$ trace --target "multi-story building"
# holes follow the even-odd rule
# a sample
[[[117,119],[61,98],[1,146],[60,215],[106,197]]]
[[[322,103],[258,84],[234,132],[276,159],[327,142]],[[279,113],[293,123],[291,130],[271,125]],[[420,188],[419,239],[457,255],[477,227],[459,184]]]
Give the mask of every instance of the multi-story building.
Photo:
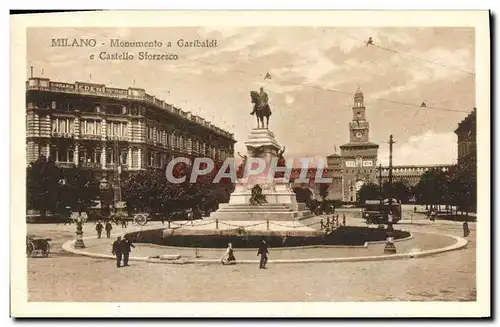
[[[41,155],[53,158],[57,164],[63,167],[79,167],[90,170],[97,179],[105,177],[112,181],[114,171],[119,169],[121,177],[125,177],[131,173],[151,168],[156,169],[163,168],[174,157],[209,157],[220,163],[234,154],[234,134],[223,130],[203,118],[181,110],[147,93],[144,89],[134,88],[123,89],[108,87],[104,85],[76,82],[71,84],[51,81],[44,78],[30,78],[26,84],[26,131],[27,163],[34,161]]]
[[[420,181],[421,177],[426,171],[433,170],[440,170],[446,173],[453,165],[447,165],[443,164],[441,165],[403,165],[393,166],[393,182],[402,182],[409,186],[415,186]],[[389,166],[382,166],[382,184],[389,181]],[[377,185],[379,182],[379,172],[377,167]]]
[[[457,148],[458,156],[457,161],[459,166],[468,165],[466,166],[475,167],[476,165],[476,108],[474,108],[470,114],[462,121],[458,125],[457,129],[454,131],[457,136]]]

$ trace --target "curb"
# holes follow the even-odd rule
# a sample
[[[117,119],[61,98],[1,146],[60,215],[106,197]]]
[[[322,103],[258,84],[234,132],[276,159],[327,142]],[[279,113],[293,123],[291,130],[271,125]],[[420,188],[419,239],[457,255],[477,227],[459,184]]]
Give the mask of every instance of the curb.
[[[268,263],[318,263],[341,262],[379,261],[386,260],[408,259],[424,257],[432,255],[461,249],[466,247],[469,241],[463,238],[451,235],[435,233],[425,233],[428,234],[437,235],[450,237],[456,240],[455,244],[446,247],[418,252],[386,255],[375,256],[353,257],[320,258],[298,259],[283,259],[269,260]],[[130,257],[128,261],[137,261],[153,263],[172,264],[220,264],[220,259],[182,259],[170,261],[155,259],[148,257]],[[96,258],[100,258],[115,259],[115,256],[111,255],[97,253],[93,253],[86,251],[78,250],[74,248],[75,240],[65,242],[62,246],[63,250],[75,254]],[[237,264],[256,264],[260,262],[259,260],[238,260]]]

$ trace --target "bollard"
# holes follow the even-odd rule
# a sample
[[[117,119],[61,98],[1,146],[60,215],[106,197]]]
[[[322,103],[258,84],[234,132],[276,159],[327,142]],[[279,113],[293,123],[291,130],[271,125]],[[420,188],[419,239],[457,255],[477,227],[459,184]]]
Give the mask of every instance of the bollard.
[[[218,227],[219,223],[218,219],[217,218],[215,222],[216,224],[216,229],[219,229],[219,225]]]
[[[343,218],[343,225],[345,228],[346,224],[346,218],[344,213]]]
[[[267,219],[266,223],[267,227],[267,230],[269,230],[269,219]]]
[[[168,228],[170,229],[171,228],[170,225],[171,222],[169,218],[168,223]]]

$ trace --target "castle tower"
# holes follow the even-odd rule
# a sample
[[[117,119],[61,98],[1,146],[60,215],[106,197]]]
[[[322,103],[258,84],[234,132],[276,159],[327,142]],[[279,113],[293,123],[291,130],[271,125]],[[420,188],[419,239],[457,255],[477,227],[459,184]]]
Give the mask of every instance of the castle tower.
[[[366,108],[364,104],[364,96],[359,87],[354,96],[354,101],[352,109],[352,120],[349,124],[349,143],[340,146],[342,166],[341,199],[348,202],[357,202],[357,193],[363,184],[376,181],[376,171],[378,150],[379,146],[369,141],[369,125],[366,115]]]

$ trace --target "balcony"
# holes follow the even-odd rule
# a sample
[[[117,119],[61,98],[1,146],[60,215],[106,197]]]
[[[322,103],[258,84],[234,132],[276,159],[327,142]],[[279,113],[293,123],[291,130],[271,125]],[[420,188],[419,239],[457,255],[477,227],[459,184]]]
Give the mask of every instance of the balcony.
[[[57,162],[56,160],[56,165],[62,168],[74,168],[76,165],[72,162]]]
[[[93,134],[82,134],[81,137],[81,139],[90,140],[100,140],[102,139],[101,135]]]
[[[117,169],[120,165],[121,167],[122,172],[123,170],[127,170],[128,169],[128,165],[124,164],[120,164],[122,165],[115,163],[106,163],[106,164],[105,168],[108,169]]]
[[[119,141],[128,142],[128,137],[126,136],[112,136],[108,135],[107,137],[106,135],[106,140],[111,141]]]
[[[52,137],[57,138],[73,139],[74,137],[73,133],[64,133],[56,132],[52,132],[51,135]]]
[[[80,165],[81,168],[97,169],[101,169],[101,164],[99,163],[86,162],[82,162]]]

